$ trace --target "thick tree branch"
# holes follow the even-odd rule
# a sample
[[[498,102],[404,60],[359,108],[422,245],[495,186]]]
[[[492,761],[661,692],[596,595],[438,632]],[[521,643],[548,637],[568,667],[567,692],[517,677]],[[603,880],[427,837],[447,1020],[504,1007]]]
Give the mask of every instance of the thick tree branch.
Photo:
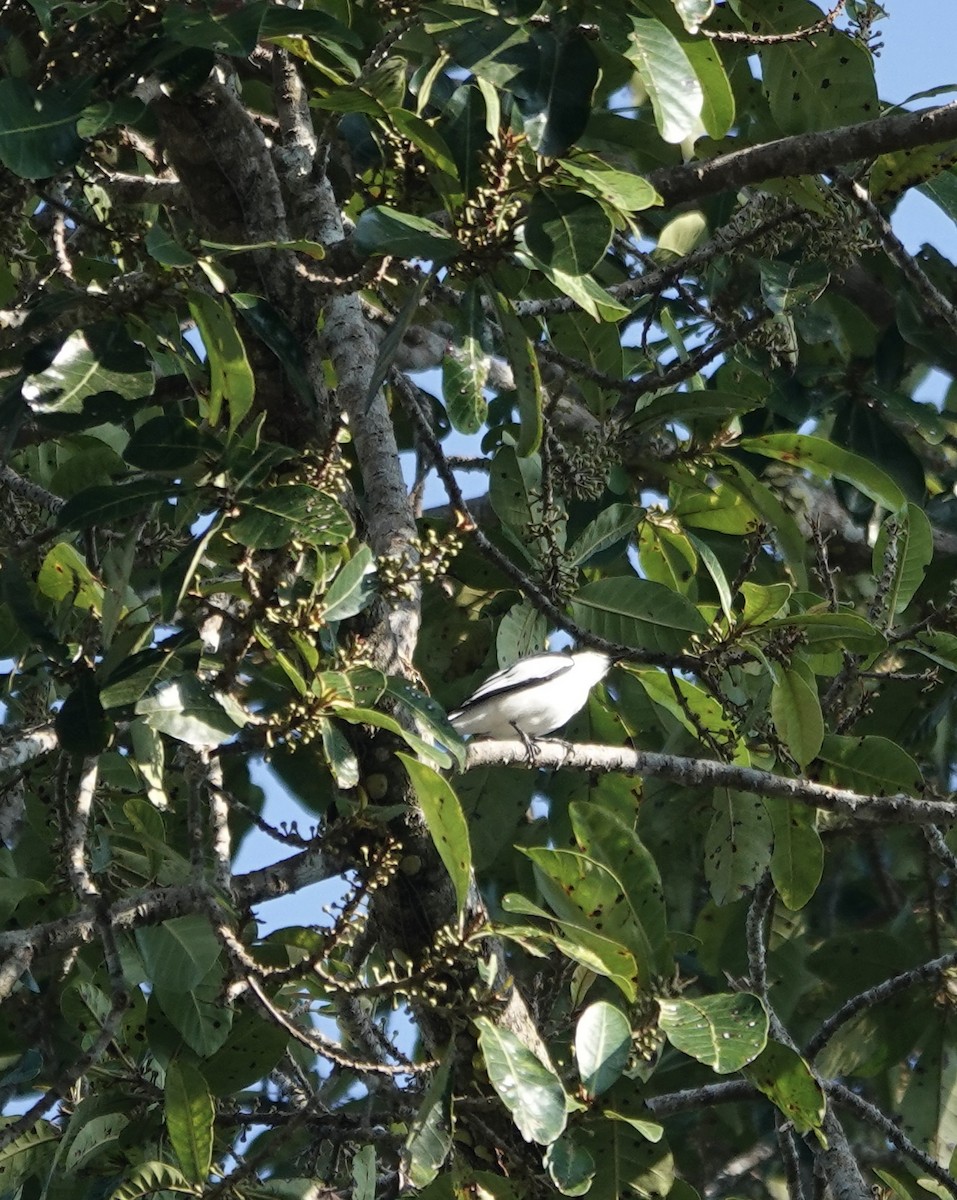
[[[890,795],[867,795],[798,778],[785,777],[767,771],[710,760],[636,750],[629,747],[570,743],[554,740],[535,741],[533,766],[541,768],[574,768],[666,779],[686,788],[724,786],[764,796],[774,796],[820,808],[866,823],[913,825],[957,822],[957,800],[926,800],[901,793]],[[465,770],[496,765],[530,765],[528,750],[521,741],[480,740],[469,743]]]
[[[895,114],[858,124],[788,137],[746,148],[706,161],[697,161],[651,172],[648,179],[668,206],[776,178],[792,177],[829,171],[843,164],[884,154],[957,138],[957,101],[913,113]]]

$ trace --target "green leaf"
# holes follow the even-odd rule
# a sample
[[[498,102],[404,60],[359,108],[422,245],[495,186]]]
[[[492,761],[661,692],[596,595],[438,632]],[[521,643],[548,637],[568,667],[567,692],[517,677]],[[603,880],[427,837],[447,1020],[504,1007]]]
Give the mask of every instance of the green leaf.
[[[406,334],[419,312],[421,300],[433,276],[433,271],[420,273],[415,287],[410,290],[403,306],[392,322],[391,326],[380,344],[378,353],[371,372],[365,400],[367,410],[372,406],[383,384],[388,377],[399,349]]]
[[[871,52],[867,47],[834,26],[821,39],[781,41],[761,46],[759,50],[764,87],[769,99],[772,115],[782,133],[795,134],[827,129],[872,119],[880,113]],[[735,0],[733,7],[749,31],[760,36],[777,35],[808,27],[820,20],[821,10],[809,0],[781,0],[771,7],[758,0]]]
[[[276,549],[298,539],[316,545],[333,545],[345,541],[353,532],[352,522],[338,501],[326,493],[303,483],[288,483],[261,489],[241,502],[241,514],[227,526],[230,535],[243,546],[259,549]]]
[[[452,1146],[453,1130],[451,1081],[452,1053],[447,1053],[441,1057],[440,1063],[431,1080],[411,1125],[408,1136],[402,1150],[401,1164],[402,1190],[407,1186],[417,1189],[425,1188],[437,1175],[448,1156]]]
[[[640,930],[640,934],[623,939],[636,956],[642,974],[651,977],[670,974],[673,966],[661,877],[654,859],[639,839],[631,823],[627,823],[610,810],[591,802],[573,802],[568,808],[576,841],[585,855],[603,866],[619,880],[622,888],[618,901],[629,904],[631,920],[627,924]]]
[[[546,618],[526,600],[512,606],[500,622],[496,634],[496,659],[501,668],[509,667],[518,660],[532,654],[545,652],[547,646],[548,626]]]
[[[367,1143],[357,1150],[353,1157],[352,1164],[352,1172],[354,1184],[352,1195],[352,1200],[375,1200],[376,1190],[376,1155],[374,1146]]]
[[[28,179],[40,179],[56,175],[73,166],[81,156],[84,145],[77,131],[77,123],[86,101],[89,85],[82,78],[69,90],[54,87],[38,90],[31,88],[24,79],[8,78],[0,79],[0,162],[16,175]]]
[[[473,434],[480,429],[486,418],[488,406],[483,391],[489,370],[489,358],[483,347],[485,320],[482,304],[482,291],[478,282],[471,282],[465,291],[461,303],[456,310],[454,336],[442,365],[442,392],[453,428],[462,433]]]
[[[772,312],[781,313],[793,308],[805,306],[818,298],[828,286],[830,276],[826,266],[822,261],[791,263],[763,260],[760,264],[761,290],[768,307]]]
[[[724,476],[727,486],[739,492],[768,527],[771,536],[784,559],[795,585],[800,588],[807,588],[807,570],[805,561],[807,550],[807,542],[793,517],[769,488],[755,477],[743,464],[734,459],[726,458],[721,460],[727,471]]]
[[[95,525],[111,526],[133,516],[139,516],[144,510],[157,503],[163,504],[182,490],[175,483],[149,479],[141,479],[111,486],[96,486],[85,489],[68,500],[57,514],[57,523],[60,528],[85,530]]]
[[[371,549],[364,542],[338,572],[323,598],[322,605],[322,616],[325,621],[339,621],[355,616],[370,604],[377,591],[377,579],[375,563]]]
[[[232,308],[226,300],[198,291],[190,291],[189,296],[189,310],[195,322],[206,351],[210,372],[210,392],[206,407],[206,417],[213,428],[219,424],[223,401],[227,402],[229,415],[229,435],[233,434],[252,407],[255,391],[255,379],[236,325]]]
[[[140,699],[135,706],[136,715],[143,717],[151,728],[193,746],[208,748],[221,745],[233,738],[242,727],[244,720],[234,705],[229,713],[193,674],[185,674],[169,681],[153,694]]]
[[[694,70],[679,42],[658,19],[633,17],[630,43],[624,52],[633,65],[651,99],[657,126],[663,140],[670,143],[678,143],[695,133],[699,126],[703,104],[703,93]]]
[[[167,1191],[172,1191],[195,1195],[196,1188],[179,1169],[170,1164],[160,1161],[146,1161],[138,1164],[127,1172],[125,1180],[110,1193],[109,1200],[135,1200]]]
[[[196,1068],[187,1062],[176,1061],[170,1064],[166,1072],[164,1091],[165,1120],[170,1141],[184,1175],[192,1182],[199,1185],[204,1183],[209,1173],[212,1160],[215,1105],[204,1078]]]
[[[279,360],[286,378],[302,402],[307,405],[316,404],[315,393],[309,374],[309,368],[300,340],[283,315],[263,297],[249,293],[231,292],[230,299],[233,306],[245,323]]]
[[[566,1133],[548,1146],[544,1160],[549,1175],[557,1190],[564,1196],[582,1196],[590,1190],[596,1170],[595,1160],[587,1149]]]
[[[50,363],[42,371],[28,375],[22,385],[22,394],[33,412],[40,414],[82,414],[88,406],[84,402],[105,393],[112,393],[124,400],[135,400],[150,395],[154,385],[153,376],[142,347],[133,342],[124,326],[116,322],[101,322],[73,332],[61,345]]]
[[[166,413],[149,420],[135,430],[123,452],[123,459],[131,465],[147,471],[164,472],[178,472],[190,466],[198,457],[204,445],[204,438],[195,426],[174,413]]]
[[[771,695],[771,717],[777,731],[795,760],[802,769],[818,755],[824,736],[824,722],[817,690],[800,671],[793,669],[777,669],[774,673]]]
[[[196,986],[204,979],[219,960],[221,946],[207,920],[199,916],[185,916],[170,919],[157,926],[140,927],[136,932],[136,943],[145,965],[148,979],[155,985],[160,983],[172,990],[188,990]]]
[[[799,1135],[803,1135],[814,1129],[820,1129],[826,1110],[826,1097],[820,1085],[815,1079],[803,1058],[792,1048],[770,1040],[758,1057],[744,1067],[743,1074],[762,1092],[769,1097]]]
[[[564,1130],[567,1118],[566,1098],[559,1078],[509,1030],[494,1023],[487,1017],[478,1017],[475,1022],[479,1030],[479,1043],[490,1082],[510,1113],[523,1138],[546,1146],[554,1142]]]
[[[617,322],[630,315],[631,311],[626,305],[616,299],[599,285],[592,275],[573,275],[545,264],[519,250],[515,253],[518,261],[531,269],[537,269],[560,291],[571,298],[584,311],[596,321]]]
[[[458,799],[448,782],[431,767],[399,752],[397,756],[403,763],[411,781],[427,827],[442,861],[451,877],[455,891],[459,913],[464,912],[471,883],[471,850],[467,824]]]
[[[516,451],[521,458],[536,453],[542,438],[542,407],[543,399],[540,373],[534,348],[520,320],[515,314],[509,301],[491,285],[486,287],[495,306],[502,334],[505,352],[512,369],[520,426]]]
[[[97,1158],[115,1153],[131,1119],[122,1112],[115,1110],[90,1116],[85,1121],[78,1111],[70,1123],[70,1138],[67,1151],[62,1162],[62,1170],[69,1175],[74,1175],[77,1171],[91,1171],[91,1165]],[[73,1127],[76,1116],[82,1121],[74,1134]]]
[[[893,554],[893,569],[890,579],[890,587],[885,600],[886,611],[891,618],[905,609],[923,582],[929,565],[933,557],[933,536],[931,524],[923,510],[917,504],[909,503],[901,514],[889,516],[882,524],[875,541],[872,556],[872,569],[875,579],[883,579],[887,553]]]
[[[725,137],[733,126],[736,114],[735,96],[720,56],[713,42],[695,38],[682,39],[682,47],[693,67],[703,92],[701,118],[706,131],[711,138],[718,139]],[[701,0],[682,0],[688,8],[701,6]]]
[[[575,1032],[575,1049],[578,1072],[586,1093],[592,1098],[607,1090],[619,1079],[630,1057],[632,1036],[629,1021],[619,1008],[605,1001],[598,1001],[587,1008],[578,1019]]]
[[[812,808],[775,797],[765,797],[764,802],[771,818],[774,840],[770,867],[773,884],[788,910],[797,911],[804,907],[815,893],[823,874],[824,858],[824,846],[815,826],[815,812]]]
[[[707,624],[695,606],[683,596],[660,584],[635,577],[604,578],[586,585],[572,597],[571,606],[574,620],[583,627],[611,641],[665,653],[679,653],[687,646],[693,634],[706,632]]]
[[[761,628],[763,632],[779,629],[794,629],[800,631],[807,650],[817,654],[837,650],[847,650],[853,653],[868,654],[878,653],[886,644],[886,639],[866,618],[846,610],[836,613],[821,611],[797,613],[767,621]]]
[[[737,622],[739,628],[756,627],[779,617],[786,607],[794,589],[788,583],[778,583],[767,585],[761,585],[746,581],[741,584],[740,594],[745,602]]]
[[[328,718],[321,721],[321,731],[323,751],[337,785],[340,789],[349,790],[355,788],[360,780],[361,774],[357,756],[343,733]]]
[[[622,881],[614,871],[583,853],[572,850],[532,847],[523,850],[535,865],[537,882],[542,895],[559,918],[566,936],[575,939],[578,930],[589,931],[613,942],[627,950],[636,967],[639,983],[647,988],[655,975],[655,948],[636,908]],[[622,974],[625,963],[615,963],[616,973]],[[585,938],[585,946],[591,945],[591,939]]]
[[[865,459],[821,438],[803,434],[779,433],[744,439],[739,443],[743,450],[782,461],[796,468],[806,470],[826,480],[835,476],[851,484],[866,495],[874,502],[893,512],[899,511],[906,504],[906,497],[900,488],[886,473]]]
[[[729,1074],[740,1070],[760,1054],[767,1043],[768,1018],[759,998],[751,993],[741,992],[698,997],[659,998],[660,1026],[673,1046],[721,1074]]]
[[[46,554],[37,576],[37,587],[41,593],[58,603],[67,597],[71,597],[74,607],[92,611],[98,616],[102,611],[104,592],[103,585],[89,569],[84,559],[70,543],[60,541]]]
[[[167,5],[163,15],[163,30],[170,38],[186,46],[202,48],[246,59],[256,47],[263,16],[267,6],[263,0],[253,0],[237,9],[227,9],[222,12],[212,12],[177,3]]]
[[[528,64],[511,85],[521,113],[528,142],[535,154],[548,158],[563,156],[584,132],[592,112],[592,98],[600,76],[599,62],[587,38],[574,29],[559,40],[552,32],[534,30],[524,45]]]
[[[447,266],[459,253],[458,241],[433,221],[386,206],[375,206],[363,210],[356,224],[353,242],[356,252],[362,256],[391,255],[406,259],[421,259],[432,263],[434,267]]]
[[[900,1115],[909,1137],[915,1138],[937,1162],[949,1163],[952,1159],[957,1138],[957,1073],[954,1068],[954,1051],[955,1031],[953,1015],[941,1009],[936,1014],[925,1034],[920,1055],[909,1074],[909,1081],[899,1104]]]
[[[760,797],[722,787],[715,789],[713,804],[715,811],[705,841],[705,873],[715,904],[722,905],[734,902],[753,889],[769,866],[772,852],[772,827],[765,805]]]
[[[438,702],[401,676],[389,676],[385,683],[383,694],[396,701],[415,718],[419,733],[432,738],[443,746],[454,759],[460,770],[465,768],[465,746],[461,737],[448,720],[446,712]]]
[[[148,1004],[155,1002],[188,1047],[202,1058],[207,1058],[221,1048],[229,1033],[235,1010],[226,1004],[223,995],[223,972],[217,964],[201,983],[188,990],[172,988],[165,983],[157,983]]]
[[[98,755],[110,744],[114,731],[114,724],[107,716],[102,705],[98,686],[91,671],[86,669],[80,675],[74,687],[55,716],[54,723],[60,746],[69,753],[84,756]]]
[[[269,1019],[264,1019],[258,1011],[238,1009],[224,1043],[211,1055],[202,1061],[201,1068],[213,1094],[218,1097],[225,1097],[243,1090],[265,1077],[285,1054],[291,1036]]]
[[[865,794],[888,795],[899,791],[919,796],[925,787],[919,766],[912,757],[893,741],[879,736],[852,737],[831,734],[825,738],[819,756],[821,767],[821,781]]]
[[[364,724],[386,729],[401,738],[419,755],[432,761],[439,769],[447,769],[452,765],[453,759],[451,753],[440,746],[434,745],[407,729],[394,718],[370,708],[356,707],[346,704],[337,704],[332,710],[335,716],[354,724]],[[456,757],[463,751],[460,738],[456,747]]]
[[[711,14],[714,9],[714,0],[671,0],[687,31],[692,34],[698,33],[701,25]]]
[[[524,230],[525,240],[531,252],[547,266],[577,276],[589,273],[602,261],[611,241],[613,226],[603,207],[590,197],[568,189],[542,188],[536,192],[526,215]]]
[[[642,177],[625,171],[608,168],[599,158],[588,157],[562,160],[561,165],[563,169],[592,189],[597,195],[623,212],[641,211],[660,203],[660,199],[652,186]]]
[[[605,509],[589,523],[568,550],[567,559],[570,566],[580,566],[588,562],[591,558],[633,535],[644,510],[630,504],[616,503]]]

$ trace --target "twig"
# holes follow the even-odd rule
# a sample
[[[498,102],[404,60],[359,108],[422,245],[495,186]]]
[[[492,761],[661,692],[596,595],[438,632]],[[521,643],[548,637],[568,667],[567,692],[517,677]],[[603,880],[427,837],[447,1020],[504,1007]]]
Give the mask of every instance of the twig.
[[[745,43],[750,46],[772,45],[809,40],[829,28],[845,6],[845,0],[839,0],[832,9],[814,24],[797,30],[778,34],[755,34],[744,31],[718,30],[711,30],[701,27],[699,31],[705,37],[718,41]]]
[[[863,1120],[874,1126],[894,1146],[913,1160],[920,1168],[937,1181],[957,1200],[957,1180],[931,1157],[910,1141],[895,1122],[887,1117],[875,1106],[857,1095],[839,1081],[825,1081],[824,1086],[827,1094],[839,1104],[848,1108]]]
[[[915,968],[900,973],[850,998],[825,1021],[807,1044],[803,1054],[810,1060],[816,1058],[838,1030],[862,1010],[872,1007],[896,994],[925,981],[931,980],[957,965],[957,952],[951,952]]]
[[[861,208],[877,234],[886,253],[913,287],[931,313],[945,325],[952,336],[957,336],[957,309],[936,286],[906,249],[867,192],[859,183],[838,178],[834,186],[851,198]]]

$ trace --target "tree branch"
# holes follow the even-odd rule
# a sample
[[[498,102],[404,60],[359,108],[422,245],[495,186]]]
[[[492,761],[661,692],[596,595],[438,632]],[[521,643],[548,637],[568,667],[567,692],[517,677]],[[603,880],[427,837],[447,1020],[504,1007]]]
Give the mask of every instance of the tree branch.
[[[792,177],[828,171],[851,161],[874,158],[879,155],[931,144],[957,137],[957,101],[912,113],[894,114],[858,124],[788,137],[746,148],[705,161],[692,162],[651,172],[647,178],[668,206],[776,178]]]
[[[957,822],[957,800],[926,800],[903,794],[869,795],[748,767],[714,761],[638,750],[628,747],[570,743],[554,740],[535,741],[533,765],[540,768],[572,768],[667,779],[686,788],[724,786],[763,796],[775,796],[824,809],[859,821],[878,824],[918,825]],[[519,740],[480,740],[469,743],[465,770],[496,765],[530,765],[529,751]]]

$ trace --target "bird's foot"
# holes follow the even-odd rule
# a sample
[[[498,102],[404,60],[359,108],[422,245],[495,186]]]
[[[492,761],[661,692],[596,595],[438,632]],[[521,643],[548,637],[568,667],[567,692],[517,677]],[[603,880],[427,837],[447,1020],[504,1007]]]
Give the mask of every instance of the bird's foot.
[[[535,740],[529,737],[515,722],[511,722],[513,728],[525,747],[528,763],[533,765],[540,752],[539,748]]]

